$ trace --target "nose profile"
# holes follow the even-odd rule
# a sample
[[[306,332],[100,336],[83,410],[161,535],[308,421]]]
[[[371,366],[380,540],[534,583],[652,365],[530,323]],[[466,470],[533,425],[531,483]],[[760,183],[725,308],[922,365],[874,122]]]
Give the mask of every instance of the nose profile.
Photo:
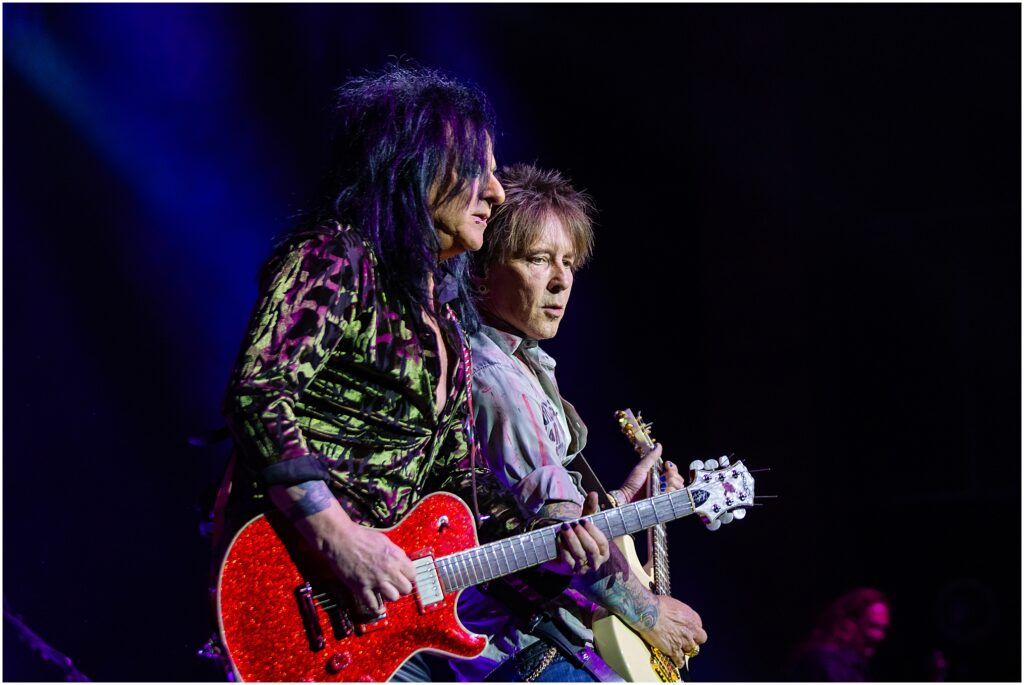
[[[571,285],[573,276],[571,268],[562,264],[555,264],[553,267],[554,271],[548,288],[552,293],[558,293],[566,289]]]
[[[482,198],[488,201],[492,206],[502,204],[505,200],[505,192],[500,182],[493,173],[489,173],[487,182],[484,188]]]

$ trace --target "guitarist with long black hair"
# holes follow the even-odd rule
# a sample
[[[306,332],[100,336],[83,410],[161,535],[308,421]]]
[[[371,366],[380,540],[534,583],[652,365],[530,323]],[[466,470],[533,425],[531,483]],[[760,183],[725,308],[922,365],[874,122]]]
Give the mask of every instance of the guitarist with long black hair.
[[[246,520],[249,489],[297,529],[310,551],[345,587],[355,615],[372,619],[385,614],[385,604],[412,593],[417,574],[405,551],[376,529],[393,525],[468,460],[474,438],[469,409],[469,351],[452,303],[464,291],[464,253],[479,248],[493,210],[505,197],[494,174],[494,116],[482,92],[438,72],[399,62],[377,73],[353,78],[340,88],[334,113],[339,128],[320,201],[276,250],[264,268],[260,294],[226,395],[225,414],[240,454],[229,498],[223,487],[214,546],[226,547],[235,525]],[[395,677],[402,680],[430,680],[418,654]],[[595,540],[574,530],[561,536],[582,553],[598,549]],[[254,642],[274,627],[251,625]]]

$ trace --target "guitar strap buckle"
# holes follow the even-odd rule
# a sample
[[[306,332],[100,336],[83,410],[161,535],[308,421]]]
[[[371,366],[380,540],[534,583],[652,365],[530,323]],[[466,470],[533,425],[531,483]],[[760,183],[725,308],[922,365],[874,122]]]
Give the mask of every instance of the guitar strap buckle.
[[[561,630],[559,626],[560,621],[552,616],[539,614],[540,618],[532,632],[559,649],[568,660],[575,666],[587,671],[599,682],[624,682],[623,678],[617,673],[597,654],[589,644],[581,646],[574,644],[567,637],[565,631]]]

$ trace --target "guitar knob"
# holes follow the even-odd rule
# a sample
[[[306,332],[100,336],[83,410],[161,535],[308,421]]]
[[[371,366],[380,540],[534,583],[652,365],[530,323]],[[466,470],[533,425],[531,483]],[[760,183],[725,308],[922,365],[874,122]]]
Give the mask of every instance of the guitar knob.
[[[334,653],[326,663],[325,668],[329,674],[337,674],[351,663],[351,656],[348,652],[340,653]]]
[[[723,456],[718,459],[718,462],[720,466],[724,468],[725,467],[729,466],[730,462],[728,456]]]
[[[732,514],[735,519],[739,520],[744,518],[746,514],[746,509],[740,508],[733,511]]]
[[[695,460],[690,463],[688,467],[690,471],[695,471],[700,470],[704,468],[704,462],[700,460]]]
[[[718,518],[724,524],[730,523],[735,518],[732,512],[727,512]]]
[[[704,462],[704,467],[708,470],[714,470],[718,468],[718,464],[716,460],[712,459],[709,459]]]
[[[722,524],[720,519],[715,519],[706,526],[708,530],[713,531],[718,530]]]

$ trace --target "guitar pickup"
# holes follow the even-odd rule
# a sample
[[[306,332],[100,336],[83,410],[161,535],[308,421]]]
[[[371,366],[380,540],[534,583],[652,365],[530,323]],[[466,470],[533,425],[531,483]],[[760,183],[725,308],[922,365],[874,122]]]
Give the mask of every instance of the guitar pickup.
[[[310,648],[314,652],[323,649],[326,643],[317,613],[317,607],[313,598],[311,584],[307,582],[294,589],[300,615]]]
[[[444,591],[438,575],[431,549],[421,551],[414,555],[413,564],[416,576],[415,591],[418,607],[421,614],[440,608],[444,606]]]

